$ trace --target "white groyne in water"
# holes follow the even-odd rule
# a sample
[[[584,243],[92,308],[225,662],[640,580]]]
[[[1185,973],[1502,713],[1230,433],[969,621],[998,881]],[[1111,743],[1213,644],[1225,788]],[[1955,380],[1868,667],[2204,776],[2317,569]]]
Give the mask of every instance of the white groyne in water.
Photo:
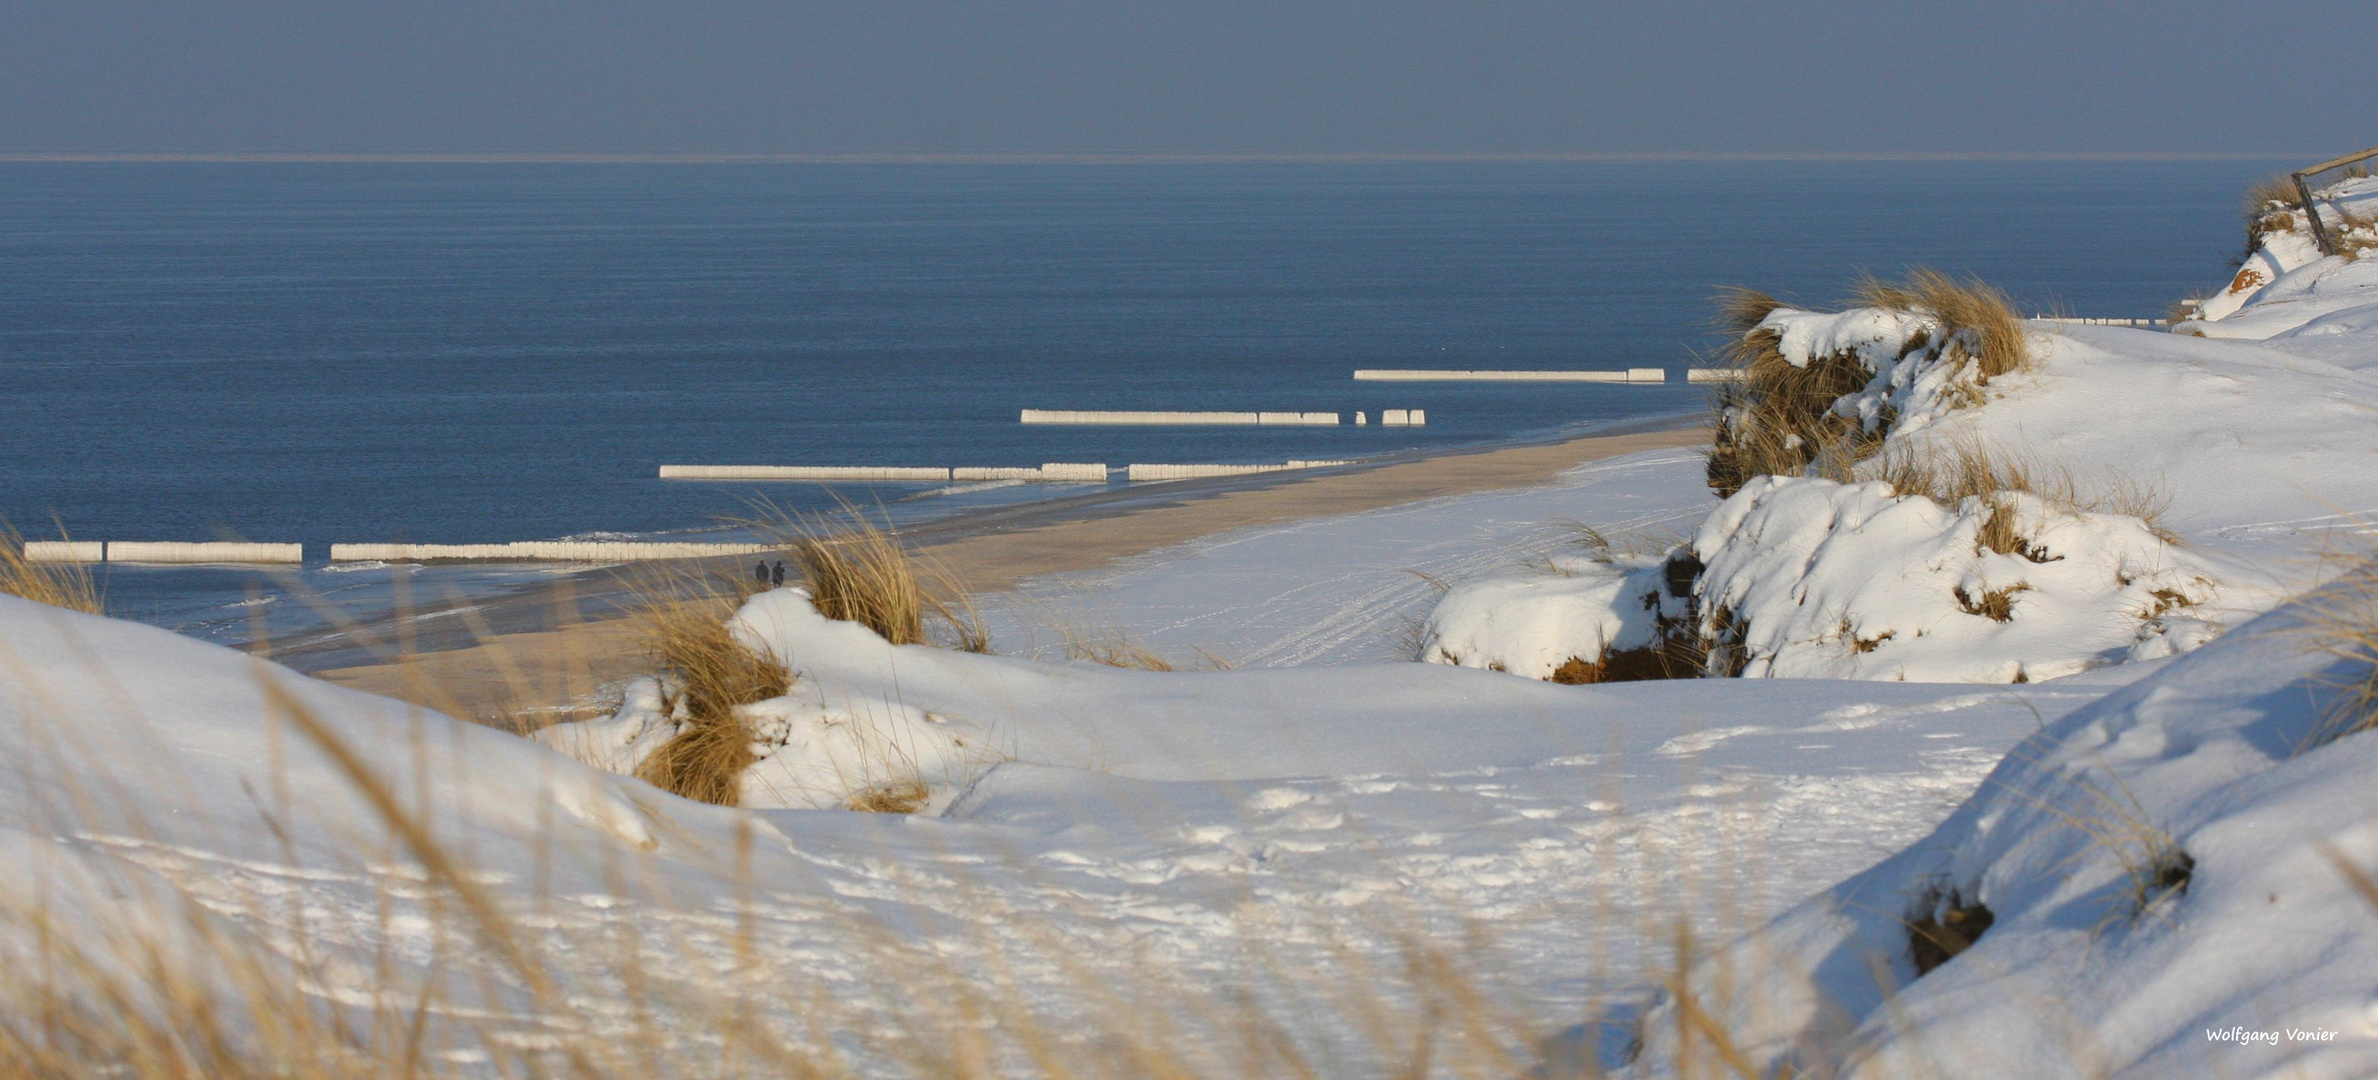
[[[29,563],[96,563],[104,561],[104,542],[92,541],[26,541],[23,546],[23,556]]]
[[[1426,410],[1394,410],[1382,410],[1380,426],[1426,426]]]
[[[1742,368],[1692,368],[1687,371],[1687,381],[1693,383],[1733,382],[1743,380],[1747,374]]]
[[[470,561],[618,562],[718,557],[764,553],[779,550],[773,545],[742,543],[569,541],[523,541],[491,544],[332,543],[330,555],[333,562],[373,561],[390,562]]]
[[[2110,326],[2140,328],[2144,329],[2167,328],[2170,324],[2166,318],[2119,318],[2078,317],[2037,314],[2032,317],[2033,321],[2037,321],[2071,325]]]
[[[1020,413],[1020,424],[1087,425],[1255,425],[1336,426],[1343,422],[1338,412],[1096,411],[1023,409]]]
[[[1017,480],[1035,482],[1105,482],[1110,468],[1105,463],[1045,463],[1036,467],[956,467],[951,470],[951,480],[957,481]]]
[[[659,478],[706,480],[769,480],[835,482],[875,481],[941,483],[956,481],[1016,480],[1046,482],[1105,482],[1109,466],[1102,463],[1045,463],[1036,467],[965,467],[791,466],[748,465],[661,465]]]
[[[957,467],[950,470],[950,480],[962,482],[971,481],[1040,480],[1041,469],[1029,467]]]
[[[660,479],[861,481],[948,482],[951,478],[952,469],[937,467],[718,465],[663,465],[659,469]]]
[[[1129,464],[1126,477],[1133,482],[1142,482],[1250,475],[1354,464],[1348,460],[1293,460],[1280,464]]]
[[[152,542],[110,541],[106,543],[105,561],[112,563],[195,564],[234,563],[295,564],[303,561],[303,545],[294,543],[206,542]]]
[[[1664,383],[1667,374],[1663,368],[1631,368],[1622,370],[1452,370],[1430,369],[1357,369],[1352,376],[1357,381],[1427,382],[1432,381],[1556,382],[1622,383]]]

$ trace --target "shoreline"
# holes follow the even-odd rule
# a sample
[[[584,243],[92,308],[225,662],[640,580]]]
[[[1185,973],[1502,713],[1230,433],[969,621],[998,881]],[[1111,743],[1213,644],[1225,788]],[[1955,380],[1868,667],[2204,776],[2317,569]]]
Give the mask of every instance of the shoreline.
[[[1552,438],[1405,454],[1326,469],[1150,484],[960,514],[900,531],[910,550],[973,594],[998,593],[1040,576],[1083,571],[1235,529],[1360,512],[1472,492],[1539,485],[1577,464],[1648,450],[1706,443],[1699,414],[1673,414],[1602,425]],[[626,610],[634,568],[612,567],[567,576],[548,586],[486,602],[385,619],[300,643],[274,642],[274,659],[327,682],[401,699],[464,718],[484,719],[524,709],[550,710],[585,701],[603,685],[642,669]],[[740,578],[747,570],[741,557],[681,563]],[[370,640],[403,642],[395,651]]]

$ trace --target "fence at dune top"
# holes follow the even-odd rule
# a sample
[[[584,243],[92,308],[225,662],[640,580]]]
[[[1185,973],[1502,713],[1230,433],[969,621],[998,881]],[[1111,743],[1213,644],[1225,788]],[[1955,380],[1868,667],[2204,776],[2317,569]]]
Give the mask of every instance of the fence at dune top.
[[[2378,147],[2335,158],[2290,174],[2320,252],[2331,256],[2341,254],[2336,232],[2367,222],[2372,212],[2378,209],[2378,179],[2373,179],[2373,170],[2378,168]]]

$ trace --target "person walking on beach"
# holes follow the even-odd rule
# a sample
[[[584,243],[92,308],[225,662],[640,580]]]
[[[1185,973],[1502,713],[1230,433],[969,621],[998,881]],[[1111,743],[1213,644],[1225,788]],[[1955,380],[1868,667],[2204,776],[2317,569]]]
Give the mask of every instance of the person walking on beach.
[[[782,587],[785,579],[785,569],[784,564],[780,559],[775,564],[769,576],[773,587]]]
[[[763,560],[755,565],[755,580],[758,584],[767,585],[770,581],[770,574],[767,562]]]

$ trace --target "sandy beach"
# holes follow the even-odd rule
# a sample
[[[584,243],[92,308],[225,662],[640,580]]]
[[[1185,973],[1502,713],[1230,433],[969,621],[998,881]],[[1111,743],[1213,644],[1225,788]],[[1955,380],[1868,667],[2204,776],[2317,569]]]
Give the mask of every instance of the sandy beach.
[[[1043,575],[1087,570],[1197,539],[1248,527],[1345,514],[1472,492],[1537,485],[1578,464],[1648,450],[1704,444],[1709,432],[1695,424],[1439,454],[1302,473],[1147,485],[1035,507],[1011,508],[936,523],[905,533],[910,546],[973,594],[996,593]],[[575,592],[515,598],[508,620],[477,615],[447,622],[460,628],[440,638],[420,638],[385,661],[319,668],[292,658],[319,678],[461,716],[485,718],[519,710],[552,709],[589,698],[599,686],[639,670],[643,662],[628,619],[584,617]]]

